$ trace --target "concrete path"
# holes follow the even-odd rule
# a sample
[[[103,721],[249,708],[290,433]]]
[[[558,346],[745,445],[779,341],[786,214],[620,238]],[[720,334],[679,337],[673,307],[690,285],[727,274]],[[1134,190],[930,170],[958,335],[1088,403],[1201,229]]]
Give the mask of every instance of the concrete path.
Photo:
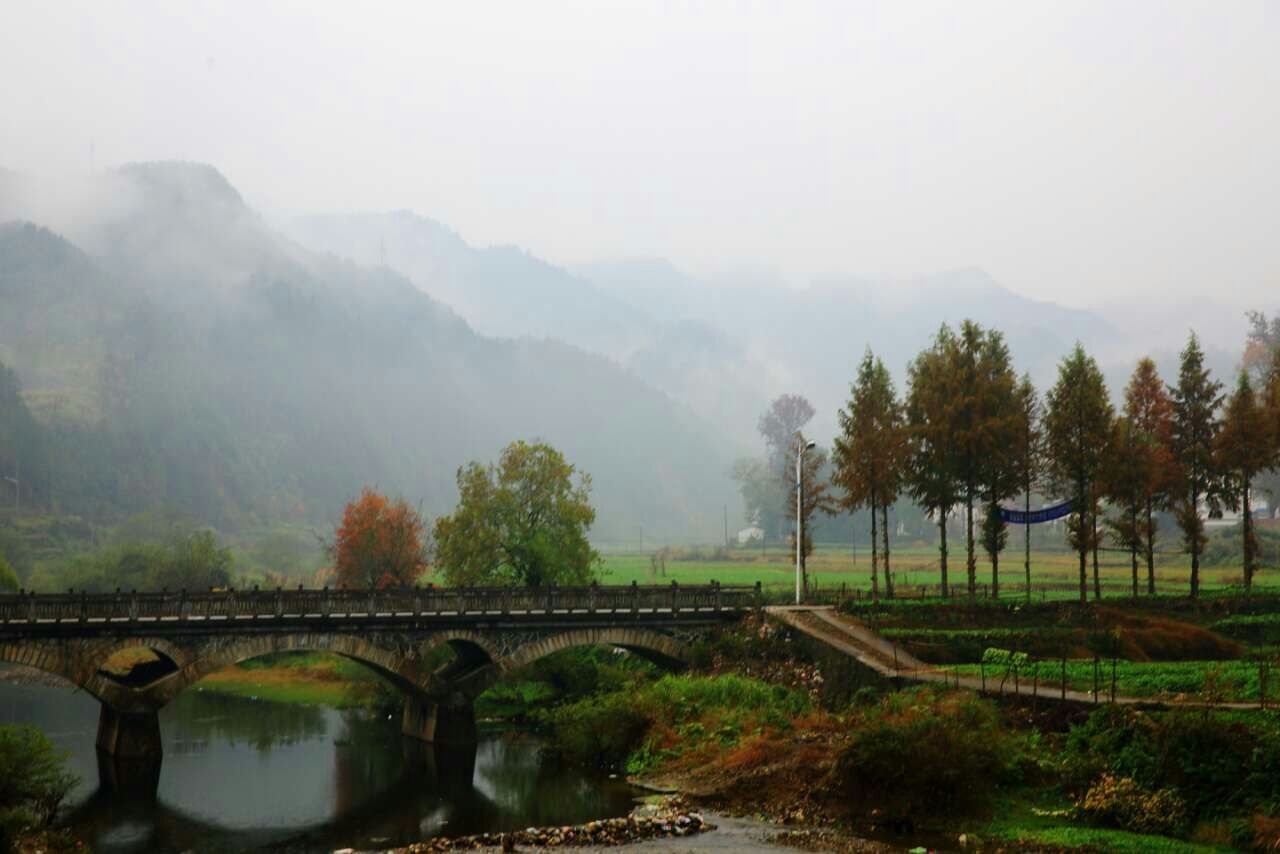
[[[1109,703],[1160,708],[1179,707],[1242,710],[1258,709],[1260,704],[1241,702],[1207,703],[1196,701],[1173,701],[1154,698],[1117,695],[1113,699],[1108,691],[1100,690],[1097,694],[1069,689],[1063,691],[1060,679],[1049,682],[1008,678],[994,666],[987,677],[956,674],[940,666],[926,664],[893,643],[881,637],[856,618],[838,613],[831,606],[778,606],[765,609],[770,616],[851,657],[885,677],[920,682],[943,684],[986,693],[1013,694],[1050,700],[1089,704]],[[1109,673],[1103,681],[1109,685]]]

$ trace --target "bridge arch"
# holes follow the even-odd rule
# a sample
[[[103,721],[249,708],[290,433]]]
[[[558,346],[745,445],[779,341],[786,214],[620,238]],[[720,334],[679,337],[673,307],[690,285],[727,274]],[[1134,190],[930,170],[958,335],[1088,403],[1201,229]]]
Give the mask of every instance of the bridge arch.
[[[554,653],[579,646],[602,645],[622,648],[669,669],[683,669],[688,663],[688,650],[684,644],[671,635],[635,627],[608,627],[570,630],[526,643],[498,662],[504,671],[525,666]]]
[[[96,672],[96,667],[86,668],[80,662],[65,646],[57,646],[44,642],[25,644],[12,642],[0,644],[0,662],[33,668],[65,680],[72,685],[83,689],[100,699],[99,695],[90,690],[90,684]]]
[[[443,646],[449,646],[458,658],[477,665],[499,661],[502,657],[499,647],[494,642],[492,638],[480,632],[466,629],[454,629],[433,635],[423,642],[418,648],[419,655],[425,658]]]

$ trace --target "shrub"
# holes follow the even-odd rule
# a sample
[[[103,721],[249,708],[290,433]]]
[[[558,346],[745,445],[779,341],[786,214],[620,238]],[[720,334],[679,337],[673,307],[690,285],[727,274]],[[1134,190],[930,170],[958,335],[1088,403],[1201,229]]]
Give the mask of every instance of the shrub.
[[[1185,802],[1174,789],[1164,788],[1153,791],[1146,789],[1130,778],[1104,774],[1088,789],[1085,795],[1076,805],[1076,815],[1090,822],[1140,833],[1176,836],[1184,832],[1187,825],[1187,808]]]
[[[544,716],[552,728],[552,739],[548,749],[556,757],[575,765],[611,769],[621,766],[635,749],[639,747],[650,724],[650,719],[625,692],[584,699],[558,708]]]
[[[77,782],[76,778],[63,770],[64,756],[56,752],[52,743],[36,728],[29,726],[0,725],[0,848],[5,848],[15,834],[34,826],[44,826],[51,822],[62,802]]]
[[[855,711],[850,741],[837,758],[834,774],[852,803],[865,812],[876,808],[891,822],[913,821],[925,816],[971,813],[986,808],[997,782],[1007,777],[1016,765],[1017,751],[1011,736],[1001,727],[994,705],[967,692],[941,692],[925,687],[887,695],[879,704]]]
[[[1085,723],[1070,730],[1066,744],[1064,783],[1078,792],[1103,773],[1130,778],[1149,791],[1170,786],[1184,799],[1190,819],[1225,816],[1244,809],[1267,808],[1280,802],[1280,775],[1274,772],[1280,765],[1280,730],[1273,715],[1220,713],[1186,710],[1147,713],[1105,706],[1095,711]]]
[[[735,675],[712,677],[667,675],[658,681],[580,700],[542,713],[539,719],[551,729],[549,752],[571,763],[612,769],[626,764],[638,771],[688,748],[702,747],[708,734],[724,744],[735,744],[741,734],[768,727],[786,729],[794,719],[812,712],[812,700],[802,692]]]

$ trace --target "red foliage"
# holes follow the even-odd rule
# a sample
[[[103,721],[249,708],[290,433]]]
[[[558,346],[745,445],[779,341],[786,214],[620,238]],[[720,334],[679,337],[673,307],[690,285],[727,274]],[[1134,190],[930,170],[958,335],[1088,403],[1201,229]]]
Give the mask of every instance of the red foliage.
[[[334,548],[334,566],[338,588],[378,588],[411,586],[427,567],[424,545],[426,530],[420,515],[402,498],[393,502],[384,496],[365,487],[359,499],[347,504],[342,523],[336,533]]]

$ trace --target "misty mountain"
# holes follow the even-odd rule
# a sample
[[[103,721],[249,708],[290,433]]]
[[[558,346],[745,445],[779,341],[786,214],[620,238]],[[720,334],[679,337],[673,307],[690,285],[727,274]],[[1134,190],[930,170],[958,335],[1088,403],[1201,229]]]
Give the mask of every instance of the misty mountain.
[[[612,361],[556,340],[488,338],[388,267],[369,267],[306,249],[272,231],[215,169],[200,165],[164,163],[128,166],[67,193],[7,193],[0,200],[0,219],[23,219],[0,228],[0,360],[18,372],[29,404],[61,451],[27,463],[39,498],[63,509],[114,516],[162,505],[226,527],[284,518],[329,522],[365,483],[419,501],[428,515],[448,511],[455,500],[454,471],[469,460],[493,460],[502,446],[515,438],[548,440],[593,478],[600,539],[633,538],[641,523],[654,541],[709,537],[719,530],[723,503],[733,494],[726,477],[730,453],[721,440],[683,408]],[[497,251],[492,270],[511,255]]]
[[[517,248],[474,248],[444,225],[412,213],[310,216],[287,223],[287,231],[307,247],[369,264],[382,262],[411,278],[418,287],[450,304],[475,328],[497,334],[531,334],[555,339],[614,358],[647,384],[664,391],[708,423],[715,424],[738,449],[757,448],[756,419],[772,398],[787,391],[806,394],[819,410],[809,431],[823,443],[836,431],[835,411],[845,402],[856,363],[867,346],[885,360],[903,392],[908,362],[930,342],[940,325],[970,318],[1004,332],[1019,372],[1027,372],[1042,391],[1055,381],[1058,361],[1079,341],[1097,358],[1118,400],[1139,355],[1152,355],[1167,378],[1175,376],[1177,352],[1185,341],[1186,328],[1158,309],[1086,311],[1021,296],[976,267],[901,279],[834,274],[817,277],[804,288],[795,288],[764,272],[737,272],[704,279],[691,276],[662,258],[613,259],[564,270]],[[1213,345],[1223,338],[1217,324],[1205,345],[1209,366],[1228,380],[1238,359],[1236,347]],[[1198,312],[1184,307],[1177,317],[1194,321]]]
[[[282,224],[287,234],[314,251],[330,253],[367,266],[387,266],[404,275],[436,299],[451,306],[478,332],[489,336],[552,338],[621,360],[650,340],[657,326],[647,313],[599,290],[590,283],[513,246],[472,247],[455,232],[436,221],[405,211],[383,214],[318,215],[294,219]]]

